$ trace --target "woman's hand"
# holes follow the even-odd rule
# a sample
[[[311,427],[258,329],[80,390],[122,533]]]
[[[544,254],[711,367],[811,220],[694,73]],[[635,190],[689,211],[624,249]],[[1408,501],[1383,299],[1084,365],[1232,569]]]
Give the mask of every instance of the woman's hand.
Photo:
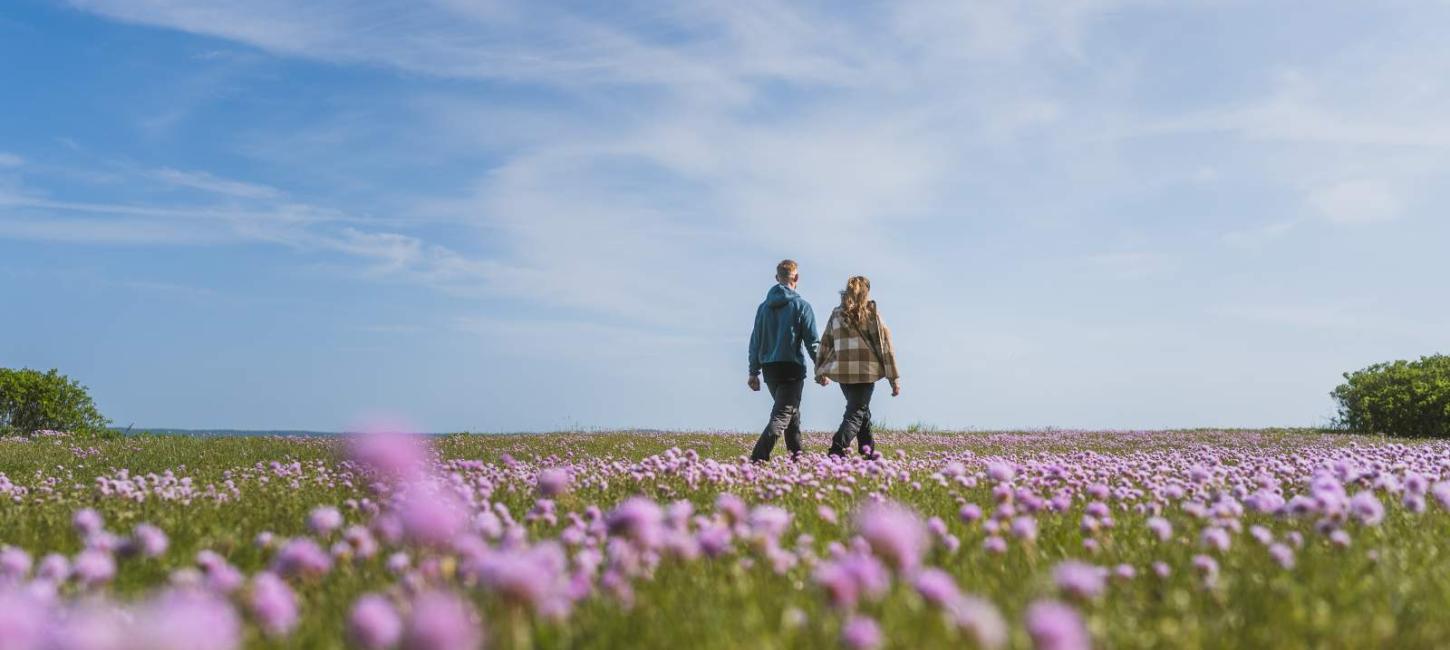
[[[890,396],[895,397],[899,395],[901,391],[900,384],[900,379],[894,379],[890,381],[890,386],[892,391]]]
[[[746,383],[750,390],[758,392],[760,389],[760,381],[758,376],[751,375]]]
[[[830,379],[823,375],[816,377],[815,382],[820,385],[824,387],[830,385]]]

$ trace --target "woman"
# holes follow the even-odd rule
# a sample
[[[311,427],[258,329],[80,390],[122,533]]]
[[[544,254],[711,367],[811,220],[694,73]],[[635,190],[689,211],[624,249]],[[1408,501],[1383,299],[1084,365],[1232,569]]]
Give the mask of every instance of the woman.
[[[849,279],[845,290],[841,291],[841,304],[833,311],[820,339],[816,362],[816,382],[825,387],[833,380],[840,384],[847,403],[842,422],[834,438],[829,454],[844,457],[854,437],[858,439],[860,454],[869,459],[876,458],[870,419],[870,403],[875,383],[884,377],[889,381],[893,397],[900,394],[900,381],[889,331],[882,322],[874,301],[869,299],[870,283],[866,277],[854,276]]]

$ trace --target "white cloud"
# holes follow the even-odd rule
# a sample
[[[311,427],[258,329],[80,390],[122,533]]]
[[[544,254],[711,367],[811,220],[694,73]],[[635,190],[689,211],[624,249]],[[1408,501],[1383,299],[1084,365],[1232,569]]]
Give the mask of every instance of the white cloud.
[[[6,152],[0,151],[0,167],[19,167],[25,163],[24,159],[18,155]]]
[[[1302,223],[1300,219],[1286,219],[1230,231],[1224,234],[1222,239],[1226,243],[1237,248],[1248,249],[1261,247],[1281,239]]]
[[[1315,190],[1309,196],[1310,204],[1332,222],[1344,224],[1373,223],[1392,220],[1399,216],[1403,208],[1403,202],[1400,196],[1388,182],[1378,179],[1356,179],[1331,184]]]
[[[263,185],[221,178],[202,171],[185,171],[167,168],[152,171],[153,176],[164,183],[176,186],[200,190],[211,193],[242,198],[257,199],[267,199],[280,197],[282,193],[275,188]]]

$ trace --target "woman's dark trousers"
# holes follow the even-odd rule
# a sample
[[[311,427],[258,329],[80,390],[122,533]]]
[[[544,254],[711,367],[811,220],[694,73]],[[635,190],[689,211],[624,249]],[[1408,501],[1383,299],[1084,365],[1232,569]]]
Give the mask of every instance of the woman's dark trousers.
[[[784,436],[788,450],[793,456],[799,454],[802,449],[800,437],[800,406],[805,378],[798,379],[778,380],[766,379],[766,385],[774,400],[769,422],[755,446],[751,456],[753,461],[767,461],[779,437]]]
[[[846,399],[846,406],[843,419],[833,439],[829,454],[837,456],[844,456],[851,445],[853,439],[857,439],[859,452],[868,456],[876,452],[871,427],[870,403],[875,383],[856,383],[854,384],[839,384]]]

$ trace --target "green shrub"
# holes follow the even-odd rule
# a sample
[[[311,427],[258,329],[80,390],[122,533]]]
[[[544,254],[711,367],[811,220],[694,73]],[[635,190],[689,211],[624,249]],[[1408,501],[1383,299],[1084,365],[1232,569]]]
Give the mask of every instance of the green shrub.
[[[54,369],[44,373],[36,370],[0,368],[0,429],[25,434],[40,430],[54,430],[95,434],[105,433],[109,421],[98,411],[85,387]]]
[[[1339,411],[1338,424],[1355,432],[1380,433],[1396,436],[1431,437],[1450,437],[1450,356],[1435,355],[1421,358],[1417,361],[1398,361],[1376,364],[1357,372],[1344,374],[1346,381],[1330,394],[1338,401]]]

